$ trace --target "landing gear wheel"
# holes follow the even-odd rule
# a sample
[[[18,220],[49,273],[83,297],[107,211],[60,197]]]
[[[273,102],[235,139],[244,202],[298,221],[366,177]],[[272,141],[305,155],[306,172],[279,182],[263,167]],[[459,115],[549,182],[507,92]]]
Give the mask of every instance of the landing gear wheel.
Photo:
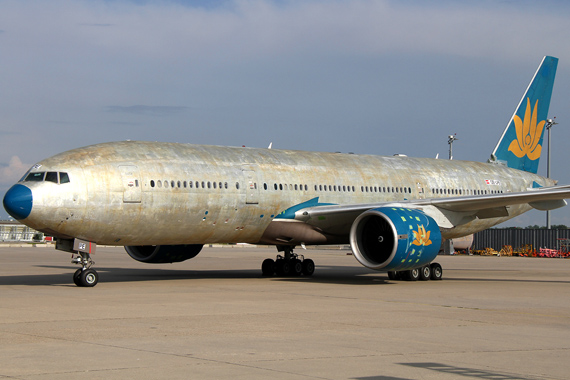
[[[406,271],[407,276],[407,280],[412,281],[417,281],[420,277],[420,269],[418,268],[417,268],[410,270]]]
[[[430,280],[431,274],[431,269],[429,265],[423,266],[425,267],[420,268],[420,280],[422,281],[426,281]]]
[[[81,285],[85,287],[92,287],[96,285],[98,281],[98,273],[93,269],[86,269],[81,271],[81,273],[79,277],[80,279]]]
[[[275,273],[276,268],[276,264],[274,260],[269,258],[263,261],[262,266],[262,272],[263,276],[273,276]]]
[[[275,260],[275,274],[278,276],[282,276],[283,274],[283,265],[284,261],[285,260],[277,258],[279,259]]]
[[[81,282],[81,281],[80,277],[83,270],[82,268],[78,269],[77,269],[73,276],[73,281],[75,285],[79,287],[83,286]]]
[[[399,280],[399,276],[400,277],[397,271],[388,271],[388,275],[389,279],[394,281],[395,280]]]
[[[309,259],[305,259],[302,263],[302,271],[305,276],[312,276],[315,270],[315,265],[313,260]]]
[[[432,263],[431,265],[430,263],[431,275],[431,279],[434,280],[442,280],[442,268],[440,264],[438,263]]]
[[[278,275],[284,276],[288,276],[291,274],[292,270],[292,264],[290,261],[284,260],[283,260],[280,267],[280,272],[279,270]]]
[[[295,260],[291,260],[291,274],[294,276],[298,276],[302,274],[303,268],[301,260],[297,259],[293,259]]]

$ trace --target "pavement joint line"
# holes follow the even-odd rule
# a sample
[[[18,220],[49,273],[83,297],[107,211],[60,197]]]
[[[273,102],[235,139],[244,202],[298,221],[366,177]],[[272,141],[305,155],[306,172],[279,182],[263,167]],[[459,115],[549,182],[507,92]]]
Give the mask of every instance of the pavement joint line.
[[[250,368],[272,372],[288,374],[307,378],[329,380],[329,378],[309,375],[287,371],[283,371],[240,363],[204,358],[189,354],[183,354],[169,353],[157,351],[134,348],[86,341],[51,337],[36,334],[14,333],[14,334],[39,338],[51,339],[57,341],[61,341],[70,342],[103,347],[112,348],[123,350],[161,355],[175,357],[192,359],[202,361],[241,367]],[[91,372],[89,371],[76,371],[78,373]]]

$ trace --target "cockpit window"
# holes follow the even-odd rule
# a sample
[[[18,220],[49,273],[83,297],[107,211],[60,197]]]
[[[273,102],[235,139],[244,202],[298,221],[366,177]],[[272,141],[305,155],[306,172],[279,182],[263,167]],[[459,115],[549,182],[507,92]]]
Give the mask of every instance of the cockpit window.
[[[45,172],[35,172],[28,174],[28,175],[25,180],[25,181],[29,181],[38,182],[45,180],[44,179]]]
[[[24,177],[23,181],[30,182],[39,182],[43,181],[56,183],[62,184],[69,183],[70,181],[68,173],[64,172],[31,172]],[[59,176],[59,181],[57,180]]]
[[[62,184],[71,182],[70,181],[68,174],[69,173],[64,172],[60,172],[60,183]]]
[[[47,172],[45,177],[45,181],[47,181],[52,182],[57,184],[58,182],[58,177],[57,172]]]

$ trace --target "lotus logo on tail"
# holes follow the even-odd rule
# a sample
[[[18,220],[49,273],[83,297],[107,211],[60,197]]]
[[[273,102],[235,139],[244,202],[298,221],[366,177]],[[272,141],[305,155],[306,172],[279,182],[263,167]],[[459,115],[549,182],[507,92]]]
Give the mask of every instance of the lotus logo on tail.
[[[541,146],[539,143],[545,123],[544,119],[537,124],[537,112],[538,100],[536,101],[533,112],[531,109],[530,99],[527,97],[527,106],[523,122],[516,114],[513,119],[515,124],[515,129],[517,138],[510,143],[508,150],[512,152],[515,156],[521,158],[526,155],[530,160],[535,160],[539,158],[541,153]]]
[[[430,235],[431,231],[426,231],[425,227],[422,225],[418,225],[418,231],[413,231],[414,236],[415,240],[411,243],[418,246],[427,246],[432,244],[432,242],[430,239]]]

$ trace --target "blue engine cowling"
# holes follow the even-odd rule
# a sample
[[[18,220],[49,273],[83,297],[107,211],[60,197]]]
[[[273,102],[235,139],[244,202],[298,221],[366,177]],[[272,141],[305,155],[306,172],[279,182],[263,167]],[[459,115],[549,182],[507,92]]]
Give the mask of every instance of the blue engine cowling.
[[[398,271],[418,268],[430,263],[438,254],[442,240],[440,229],[434,219],[419,210],[396,207],[383,207],[366,211],[357,217],[353,223],[350,233],[350,242],[354,256],[364,266],[374,270],[391,271]]]

